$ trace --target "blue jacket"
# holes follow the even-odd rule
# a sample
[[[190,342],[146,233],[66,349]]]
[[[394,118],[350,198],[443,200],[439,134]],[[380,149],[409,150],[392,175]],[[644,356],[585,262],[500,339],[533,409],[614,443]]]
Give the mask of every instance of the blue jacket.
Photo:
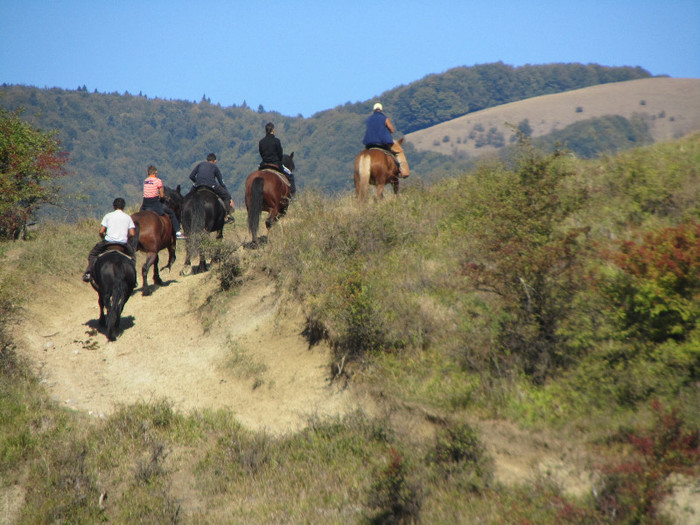
[[[366,120],[366,132],[362,143],[366,146],[371,145],[380,145],[393,144],[393,138],[386,124],[387,117],[380,111],[376,111]]]
[[[192,182],[197,186],[204,186],[213,187],[219,185],[225,188],[225,184],[223,182],[222,175],[217,165],[212,162],[204,161],[198,164],[191,173],[189,177]]]

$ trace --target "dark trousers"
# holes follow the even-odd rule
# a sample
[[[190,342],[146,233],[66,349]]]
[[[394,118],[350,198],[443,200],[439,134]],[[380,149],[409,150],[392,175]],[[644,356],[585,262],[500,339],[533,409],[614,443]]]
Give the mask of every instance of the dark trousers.
[[[232,199],[230,194],[226,188],[218,184],[213,186],[205,186],[213,191],[221,198],[224,203],[225,209],[227,214],[231,212],[230,202]],[[197,188],[205,185],[196,185],[192,188],[191,192],[197,191]]]
[[[93,247],[89,253],[88,258],[88,265],[85,273],[92,273],[92,269],[95,262],[101,253],[103,253],[109,245],[119,244],[119,245],[124,247],[126,253],[133,259],[135,259],[135,252],[130,244],[117,243],[110,241],[101,240]]]
[[[159,198],[144,198],[141,206],[140,211],[150,210],[155,212],[162,216],[162,215],[167,214],[171,221],[174,233],[180,230],[180,224],[174,212],[168,207],[163,205]]]

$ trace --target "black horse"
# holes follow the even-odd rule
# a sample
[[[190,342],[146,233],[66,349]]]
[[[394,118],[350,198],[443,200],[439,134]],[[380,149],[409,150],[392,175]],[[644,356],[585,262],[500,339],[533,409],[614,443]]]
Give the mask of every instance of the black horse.
[[[120,249],[118,244],[113,249],[109,248],[98,257],[93,268],[91,284],[98,293],[98,300],[100,311],[99,324],[106,327],[108,340],[114,341],[119,327],[122,311],[137,283],[135,261]]]
[[[207,233],[216,232],[216,239],[222,239],[226,215],[226,206],[216,193],[211,189],[204,186],[200,186],[192,190],[185,196],[182,207],[181,224],[183,232],[186,237],[186,258],[182,274],[187,274],[190,269],[195,273],[207,270],[206,258],[201,245]],[[199,255],[200,261],[198,267],[191,268],[191,259]]]

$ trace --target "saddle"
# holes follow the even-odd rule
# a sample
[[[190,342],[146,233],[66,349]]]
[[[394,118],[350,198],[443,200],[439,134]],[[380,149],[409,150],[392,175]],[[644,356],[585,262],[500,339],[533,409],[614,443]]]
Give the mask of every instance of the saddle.
[[[377,150],[382,152],[393,160],[396,166],[396,169],[400,171],[400,164],[398,159],[395,153],[391,150],[378,146],[371,146],[365,149],[370,150]],[[402,177],[399,172],[396,176]]]
[[[195,186],[194,189],[195,192],[203,191],[207,191],[214,195],[217,199],[222,205],[225,211],[227,208],[227,206],[219,195],[214,190],[214,189],[208,186],[204,185],[199,185],[201,186]]]
[[[291,187],[291,183],[285,173],[279,169],[276,165],[272,164],[266,164],[264,163],[259,166],[259,171],[266,171],[274,173],[279,176],[283,183],[290,187]]]
[[[110,252],[115,252],[119,253],[124,256],[133,261],[136,260],[127,252],[127,248],[124,244],[120,243],[113,242],[106,245],[103,250],[98,256],[98,258]]]

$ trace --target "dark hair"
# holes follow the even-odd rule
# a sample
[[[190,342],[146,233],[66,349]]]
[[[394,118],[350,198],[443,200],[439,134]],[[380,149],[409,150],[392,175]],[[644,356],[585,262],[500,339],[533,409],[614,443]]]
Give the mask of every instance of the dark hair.
[[[149,165],[147,169],[147,174],[149,175],[153,174],[157,172],[157,168],[153,165]]]
[[[270,122],[268,122],[265,126],[265,130],[266,134],[270,134],[274,129],[274,124]]]
[[[123,210],[125,207],[125,201],[123,198],[119,197],[114,199],[113,204],[113,208]]]
[[[209,155],[208,153],[206,160],[210,162],[216,161],[217,159],[216,155],[214,153],[210,153]]]

